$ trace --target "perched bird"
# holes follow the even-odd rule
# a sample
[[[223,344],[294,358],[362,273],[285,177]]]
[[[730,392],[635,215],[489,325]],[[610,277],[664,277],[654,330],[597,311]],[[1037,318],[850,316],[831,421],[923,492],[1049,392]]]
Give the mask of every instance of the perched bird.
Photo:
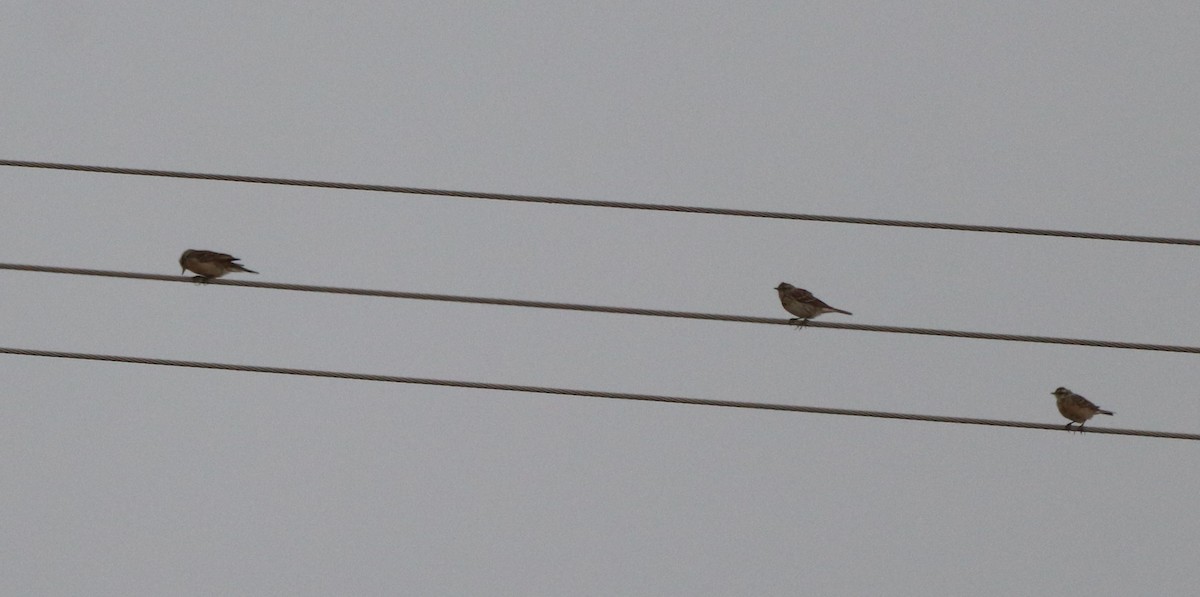
[[[1112,411],[1104,410],[1082,396],[1071,391],[1064,387],[1059,387],[1051,394],[1056,397],[1057,407],[1060,413],[1071,421],[1066,426],[1067,431],[1071,429],[1071,422],[1080,423],[1076,429],[1081,431],[1085,422],[1096,414],[1113,415]]]
[[[785,310],[798,317],[792,319],[791,323],[796,324],[798,328],[807,323],[809,319],[825,313],[833,312],[852,315],[850,312],[834,308],[817,298],[807,290],[795,287],[790,284],[781,282],[776,288],[782,305]]]
[[[194,279],[198,282],[205,282],[232,272],[258,273],[237,263],[238,259],[230,255],[211,251],[190,249],[183,252],[179,261],[181,268],[185,271],[189,270],[198,274]]]

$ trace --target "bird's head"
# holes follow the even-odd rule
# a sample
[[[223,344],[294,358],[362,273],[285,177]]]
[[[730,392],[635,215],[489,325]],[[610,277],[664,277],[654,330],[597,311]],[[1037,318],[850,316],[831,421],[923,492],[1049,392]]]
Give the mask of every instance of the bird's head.
[[[790,284],[785,282],[781,282],[775,289],[778,291],[786,291],[796,288]]]
[[[183,252],[179,260],[179,263],[181,267],[181,275],[187,271],[185,263],[190,256],[195,252],[195,250],[189,249]]]
[[[1057,397],[1067,396],[1072,392],[1070,390],[1064,387],[1059,387],[1051,394]]]

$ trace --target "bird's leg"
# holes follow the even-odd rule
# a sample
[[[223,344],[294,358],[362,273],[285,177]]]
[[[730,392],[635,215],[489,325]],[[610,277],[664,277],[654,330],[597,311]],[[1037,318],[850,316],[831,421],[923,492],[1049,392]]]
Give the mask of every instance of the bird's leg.
[[[799,331],[805,327],[809,321],[809,318],[793,318],[788,321],[795,326],[795,329]]]
[[[212,278],[204,276],[198,275],[193,277],[193,282],[196,284],[207,284]]]
[[[1064,428],[1064,429],[1068,431],[1068,432],[1072,430],[1072,422],[1068,422]]]

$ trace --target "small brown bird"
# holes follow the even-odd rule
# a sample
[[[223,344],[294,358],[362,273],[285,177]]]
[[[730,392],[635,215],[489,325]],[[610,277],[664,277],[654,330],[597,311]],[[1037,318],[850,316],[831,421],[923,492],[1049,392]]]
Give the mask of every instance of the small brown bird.
[[[1071,429],[1071,422],[1080,423],[1076,430],[1081,431],[1085,422],[1096,414],[1113,415],[1113,412],[1102,409],[1084,397],[1071,391],[1064,387],[1059,387],[1051,394],[1056,397],[1057,407],[1060,413],[1071,421],[1066,426],[1067,431]]]
[[[795,287],[790,284],[781,282],[776,288],[782,305],[785,310],[798,317],[792,319],[791,323],[796,324],[798,328],[808,323],[809,319],[825,313],[833,312],[852,315],[850,312],[832,307],[817,298],[807,290]]]
[[[194,278],[198,282],[205,282],[232,272],[258,273],[237,263],[238,259],[230,255],[211,251],[190,249],[183,252],[180,258],[179,262],[183,271],[191,271],[199,275]]]

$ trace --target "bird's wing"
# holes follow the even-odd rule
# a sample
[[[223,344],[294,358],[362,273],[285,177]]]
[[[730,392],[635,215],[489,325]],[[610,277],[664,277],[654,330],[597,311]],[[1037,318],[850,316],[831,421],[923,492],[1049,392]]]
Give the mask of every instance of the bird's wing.
[[[804,302],[809,302],[815,300],[814,294],[802,288],[793,288],[786,291],[790,297],[796,300]]]
[[[208,262],[229,262],[234,261],[238,259],[228,254],[210,251],[197,251],[191,256],[199,261]]]
[[[816,297],[810,292],[806,290],[798,288],[790,291],[790,294],[794,300],[823,309],[832,309],[832,307]]]
[[[1084,397],[1077,394],[1072,394],[1072,401],[1076,404],[1080,406],[1089,410],[1096,411],[1101,410],[1096,405]]]

